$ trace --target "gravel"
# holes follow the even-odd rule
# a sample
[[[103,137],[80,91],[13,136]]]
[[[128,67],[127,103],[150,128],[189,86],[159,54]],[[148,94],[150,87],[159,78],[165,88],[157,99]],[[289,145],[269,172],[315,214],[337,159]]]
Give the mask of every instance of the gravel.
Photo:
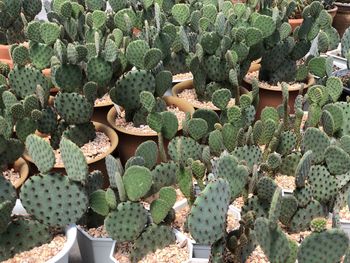
[[[121,127],[131,132],[148,134],[152,134],[156,135],[156,132],[153,130],[147,125],[140,125],[139,127],[135,127],[133,123],[131,122],[127,122],[125,119],[125,112],[126,111],[122,110],[120,115],[116,118],[115,122],[116,126]],[[182,120],[185,119],[186,114],[177,107],[171,106],[167,106],[167,110],[175,114],[178,120],[179,126],[180,128],[181,126]]]
[[[279,175],[275,177],[275,181],[279,187],[283,188],[281,189],[294,190],[296,188],[295,183],[295,177],[291,176],[281,175]]]
[[[2,262],[3,263],[43,263],[47,261],[53,257],[61,251],[66,241],[66,237],[63,235],[56,235],[50,243],[44,244],[38,247],[36,247],[28,251],[26,251],[17,254],[12,258]]]
[[[95,101],[94,106],[104,105],[111,104],[112,104],[112,101],[108,93],[105,94],[105,95],[100,98],[97,98]]]
[[[349,220],[350,222],[350,214],[348,206],[347,205],[345,206],[339,211],[339,215],[340,219],[345,220]]]
[[[181,82],[186,80],[193,79],[193,76],[191,72],[187,72],[189,73],[183,73],[174,75],[173,78],[173,82]]]
[[[81,227],[91,236],[95,238],[109,238],[109,236],[104,227],[104,225],[100,226],[96,228],[94,228],[86,229],[85,227],[79,226]]]
[[[15,184],[18,179],[20,179],[20,173],[16,171],[12,168],[10,169],[8,169],[2,172],[3,176],[13,184]]]
[[[111,146],[111,144],[110,140],[106,134],[102,132],[96,132],[96,136],[94,140],[87,143],[80,148],[86,158],[87,162],[101,156],[106,153]],[[60,150],[58,149],[54,151],[56,159],[56,164],[54,165],[63,165],[63,161],[61,157]]]
[[[210,101],[204,102],[206,101],[199,101],[196,94],[195,89],[185,89],[179,93],[178,94],[177,96],[184,99],[190,103],[195,107],[197,108],[201,108],[215,110],[219,110],[219,108],[218,108]],[[231,107],[235,105],[235,101],[232,97],[227,107]]]

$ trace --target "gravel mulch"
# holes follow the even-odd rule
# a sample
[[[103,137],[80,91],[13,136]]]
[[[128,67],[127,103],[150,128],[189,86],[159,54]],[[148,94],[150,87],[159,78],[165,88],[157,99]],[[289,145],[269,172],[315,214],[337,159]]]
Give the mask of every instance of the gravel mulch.
[[[36,247],[28,251],[26,251],[17,254],[12,258],[2,262],[3,263],[43,263],[47,261],[59,253],[63,248],[66,241],[66,236],[62,235],[56,235],[50,243],[44,244],[38,247]]]
[[[99,157],[106,153],[111,146],[111,144],[110,140],[106,134],[102,132],[96,132],[96,136],[94,140],[87,143],[80,148],[84,155],[87,161],[89,161]],[[61,157],[60,150],[58,149],[54,151],[56,159],[56,164],[54,165],[63,165],[63,161]]]
[[[220,110],[210,101],[199,101],[196,94],[195,89],[185,89],[179,93],[178,94],[177,96],[184,99],[190,103],[195,107],[197,108],[201,108],[215,110]],[[231,107],[235,105],[235,100],[233,99],[231,99],[228,105],[228,107]]]
[[[258,246],[251,254],[247,260],[246,259],[246,263],[269,263],[269,261],[267,257],[262,250],[260,246]]]
[[[187,80],[193,79],[193,76],[191,72],[187,72],[189,73],[183,73],[177,74],[173,76],[173,82],[181,82]]]
[[[346,220],[350,221],[350,213],[349,208],[347,205],[343,207],[339,212],[339,216],[341,220]]]
[[[12,168],[7,170],[6,170],[2,172],[3,176],[13,184],[15,184],[18,179],[19,181],[20,177],[20,173],[16,171]]]
[[[120,114],[116,119],[115,122],[116,126],[121,127],[131,132],[148,134],[152,134],[156,135],[156,132],[151,129],[148,125],[140,125],[140,127],[135,127],[133,123],[131,122],[126,122],[125,117],[125,112],[123,109]],[[186,114],[177,107],[171,106],[167,106],[167,110],[175,114],[178,120],[179,126],[181,128],[182,120],[185,119]]]
[[[96,228],[91,228],[87,229],[81,226],[91,237],[98,238],[109,238],[109,236],[104,227],[104,225],[100,226]]]
[[[296,188],[295,183],[295,177],[291,176],[281,175],[279,175],[275,177],[275,181],[280,188],[290,190],[294,190]]]
[[[103,105],[112,104],[112,101],[108,93],[105,94],[105,95],[100,98],[97,98],[95,101],[94,106],[98,106]]]

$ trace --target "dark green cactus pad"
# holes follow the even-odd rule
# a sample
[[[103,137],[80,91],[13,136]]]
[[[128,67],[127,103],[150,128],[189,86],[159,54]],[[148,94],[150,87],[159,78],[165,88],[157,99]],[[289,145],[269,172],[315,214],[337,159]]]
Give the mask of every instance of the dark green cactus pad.
[[[255,212],[257,218],[260,217],[267,217],[268,215],[269,210],[270,206],[270,203],[264,200],[260,200],[257,196],[252,196],[254,197],[249,198],[247,203],[242,207],[242,213],[245,214],[249,212],[250,211],[254,211],[254,214]]]
[[[14,203],[15,204],[17,196],[16,191],[14,187],[11,182],[7,180],[2,176],[0,178],[0,203],[3,203],[9,200],[14,207]]]
[[[150,170],[145,167],[137,166],[130,166],[125,172],[123,177],[123,181],[125,188],[126,193],[128,197],[131,201],[138,201],[138,200],[146,195],[150,189],[152,185],[152,175],[150,171]]]
[[[3,151],[0,155],[0,163],[3,165],[7,165],[11,164],[17,160],[23,154],[24,150],[24,145],[21,141],[16,139],[11,138],[6,141],[5,149],[4,147]]]
[[[25,251],[29,250],[33,248],[49,242],[52,238],[49,232],[49,228],[38,221],[23,217],[19,217],[12,220],[6,231],[0,235],[0,260],[2,261],[8,259],[12,257],[16,254]]]
[[[22,141],[25,141],[27,136],[30,134],[34,133],[37,129],[37,124],[33,119],[29,118],[26,117],[21,120],[16,122],[16,134],[18,138]]]
[[[175,242],[175,235],[170,227],[161,225],[162,226],[158,226],[153,224],[148,227],[144,233],[135,241],[133,251],[132,249],[130,258],[131,262],[137,262],[149,253],[154,252],[158,249],[161,249]]]
[[[48,172],[54,167],[55,163],[55,156],[52,148],[49,143],[42,138],[36,135],[32,134],[33,135],[29,135],[26,139],[26,147],[28,151],[28,153],[39,170],[40,172],[44,173]]]
[[[238,129],[230,123],[225,123],[221,131],[225,148],[230,152],[232,152],[235,148],[237,145],[237,140]]]
[[[254,165],[259,163],[260,162],[262,158],[262,154],[261,150],[259,146],[251,145],[250,146],[246,145],[245,146],[239,147],[236,148],[232,153],[232,155],[236,157],[239,161],[245,161],[250,169],[252,169]]]
[[[109,207],[106,198],[106,192],[103,190],[99,189],[95,191],[89,196],[89,204],[91,209],[96,213],[103,216],[107,216],[109,212]]]
[[[338,190],[338,186],[336,178],[330,174],[324,166],[320,165],[313,165],[310,170],[308,177],[308,181],[313,191],[313,195],[315,199],[322,203],[327,203],[330,199],[336,195]]]
[[[305,207],[310,203],[313,198],[313,193],[312,188],[308,185],[304,186],[306,187],[296,189],[294,192],[294,196],[295,196],[298,202],[298,206],[301,207]]]
[[[312,200],[305,208],[298,208],[297,212],[295,214],[290,222],[290,226],[289,227],[290,231],[294,233],[298,232],[303,231],[309,228],[310,222],[315,218],[324,216],[324,213],[322,205],[317,201],[316,200]]]
[[[110,95],[113,102],[123,107],[127,110],[132,110],[140,108],[140,101],[139,96],[140,92],[144,91],[148,91],[154,94],[155,88],[155,80],[153,76],[150,72],[140,70],[138,71],[130,71],[119,80],[117,81],[116,85],[117,86],[110,91]]]
[[[137,17],[135,13],[132,9],[128,8],[126,8],[121,10],[120,10],[115,14],[114,19],[115,26],[121,30],[126,33],[129,33],[129,29],[130,31],[134,25],[135,26],[137,19]],[[125,17],[126,15],[128,18],[126,21]],[[126,22],[127,21],[130,21],[130,24]],[[131,29],[130,27],[131,25]]]
[[[40,70],[30,67],[16,67],[9,73],[9,84],[14,93],[20,98],[25,98],[26,96],[34,94],[37,88],[37,85],[40,85],[48,96],[49,90],[49,85],[47,80]]]
[[[189,159],[187,158],[192,158],[193,160],[197,160],[201,158],[202,154],[202,146],[194,140],[192,138],[180,136],[181,137],[176,137],[170,141],[169,145],[168,146],[168,153],[171,159],[176,162],[185,163]]]
[[[345,173],[350,170],[350,158],[349,154],[339,147],[334,145],[331,145],[326,149],[325,154],[325,162],[326,160],[327,167],[330,172],[331,173],[336,175]]]
[[[167,216],[170,209],[171,209],[171,205],[170,208],[168,204],[165,200],[161,199],[157,199],[152,202],[150,208],[151,215],[154,223],[157,224],[161,223],[166,217]]]
[[[54,227],[63,227],[68,224],[77,222],[87,210],[88,206],[88,198],[84,188],[80,185],[76,183],[72,183],[67,177],[60,174],[47,174],[45,175],[38,175],[30,177],[21,188],[20,198],[25,208],[30,214],[34,215],[36,219],[47,225]],[[39,190],[33,190],[34,189],[41,189]]]
[[[266,162],[267,165],[270,169],[275,170],[279,168],[282,163],[282,159],[281,157],[278,153],[274,152],[269,154]]]
[[[334,125],[334,131],[338,131],[341,127],[343,124],[343,112],[341,108],[335,104],[328,104],[323,107],[323,110],[325,110],[329,112],[331,114]]]
[[[268,201],[269,202],[270,202],[277,187],[277,185],[274,181],[274,180],[269,177],[265,177],[267,176],[263,177],[258,181],[257,188],[257,195],[259,199]]]
[[[106,218],[104,223],[108,234],[112,238],[118,242],[131,241],[136,239],[141,233],[144,229],[147,222],[147,212],[141,203],[135,203],[129,201],[123,202],[118,205],[116,210],[111,212]]]
[[[59,114],[67,123],[72,124],[79,124],[89,122],[91,118],[93,111],[93,105],[88,101],[86,97],[77,93],[60,93],[56,95],[55,102],[55,106]]]
[[[88,122],[88,123],[79,124],[70,126],[67,130],[64,131],[63,135],[74,143],[79,147],[83,147],[82,146],[90,141],[94,140],[96,136],[96,132],[95,127],[92,122]]]
[[[249,173],[247,167],[243,166],[244,165],[239,165],[237,160],[235,157],[228,155],[229,156],[224,156],[219,159],[217,164],[216,171],[216,176],[225,179],[229,184],[231,191],[231,197],[233,200],[236,198],[240,195],[241,195],[244,188],[247,183]]]
[[[25,47],[21,45],[20,45],[16,47],[15,47],[12,52],[11,55],[12,58],[14,63],[20,66],[24,66],[30,62],[29,54],[29,50]]]
[[[343,150],[349,154],[350,154],[350,135],[344,135],[346,136],[342,136],[339,141],[339,145]]]
[[[40,29],[40,35],[45,44],[50,45],[54,44],[59,37],[61,32],[60,27],[55,23],[47,22],[45,22],[41,24]]]
[[[84,183],[88,174],[88,167],[86,159],[84,155],[78,146],[68,139],[64,137],[62,137],[61,141],[59,146],[63,163],[68,177],[71,180],[79,182]]]
[[[50,107],[43,109],[41,112],[41,117],[38,121],[38,130],[43,133],[48,134],[52,133],[56,128],[57,126],[57,115],[51,107]]]
[[[296,169],[301,158],[301,154],[297,152],[298,153],[295,153],[293,152],[282,159],[282,163],[280,167],[279,168],[279,172],[284,175],[293,176],[295,176]]]
[[[300,160],[296,168],[295,173],[296,180],[295,181],[297,187],[304,187],[305,185],[305,181],[307,177],[312,164],[313,158],[314,156],[311,150],[307,151],[307,153],[306,151]]]
[[[264,122],[268,120],[269,119],[271,119],[277,123],[278,121],[279,123],[279,115],[277,111],[274,107],[266,107],[262,110],[261,114],[260,119]]]
[[[259,141],[259,145],[268,144],[271,140],[273,136],[275,131],[276,131],[277,127],[278,126],[276,122],[271,119],[267,119],[264,123],[263,121],[263,131],[261,135],[260,136]]]
[[[153,141],[149,140],[145,142],[144,142],[138,146],[135,152],[135,156],[139,156],[143,158],[145,163],[144,166],[150,169],[151,169],[157,164],[158,156],[158,147],[156,143]]]
[[[82,83],[83,75],[80,66],[71,64],[64,64],[53,68],[53,79],[52,79],[54,84],[58,87],[64,92],[79,92],[82,87]]]
[[[207,184],[206,188],[202,191],[201,195],[197,197],[192,208],[188,218],[188,227],[193,238],[199,243],[211,245],[221,238],[222,238],[225,232],[226,224],[226,216],[231,197],[230,187],[226,180],[220,178]],[[220,195],[216,194],[220,192]]]
[[[170,161],[170,162],[158,164],[152,171],[153,185],[152,183],[151,193],[155,193],[159,191],[162,187],[174,185],[176,182],[176,176],[177,166],[174,162]]]
[[[265,254],[268,258],[270,262],[285,262],[288,257],[290,253],[289,241],[287,236],[277,224],[272,222],[265,218],[258,218],[255,223],[254,228],[257,240]]]
[[[342,256],[346,253],[349,243],[349,238],[347,234],[343,230],[337,229],[332,229],[319,233],[313,233],[309,236],[305,238],[301,245],[299,249],[298,256],[298,262],[303,263],[314,263],[319,262],[330,263],[339,262]]]
[[[0,203],[0,235],[6,230],[8,226],[11,221],[11,216],[14,205],[11,201],[7,200],[7,201]]]
[[[52,47],[40,43],[36,43],[32,45],[31,46],[29,52],[30,59],[32,63],[36,68],[41,70],[50,67],[50,60],[53,55],[54,57],[54,52],[52,48]]]
[[[292,195],[286,195],[282,197],[281,202],[281,209],[279,217],[280,222],[283,224],[287,226],[289,225],[290,221],[297,210],[298,208],[298,202],[296,198]]]
[[[208,142],[210,149],[211,153],[215,155],[220,155],[220,154],[224,149],[224,143],[221,131],[219,130],[215,130],[211,132],[210,131]]]
[[[102,172],[96,170],[92,172],[87,176],[85,187],[87,192],[88,197],[89,195],[95,191],[103,188],[104,178]]]
[[[204,109],[197,109],[193,114],[193,118],[199,118],[203,119],[207,122],[208,126],[208,132],[212,131],[215,129],[214,126],[216,123],[220,123],[220,121],[219,117],[215,111]]]
[[[191,137],[196,140],[200,140],[202,138],[207,134],[208,126],[207,122],[205,120],[198,118],[192,118],[188,123],[188,132]]]
[[[280,138],[279,143],[277,150],[277,152],[283,155],[286,155],[290,153],[294,149],[297,139],[296,135],[292,132],[291,131],[287,131],[282,133]]]
[[[341,134],[344,135],[350,135],[350,103],[342,102],[337,102],[336,105],[340,107],[343,111],[343,123],[341,127]]]
[[[167,111],[161,113],[162,117],[162,121],[163,123],[161,132],[165,139],[171,140],[176,134],[178,130],[178,120],[175,114],[171,112]]]
[[[108,85],[112,78],[113,73],[113,69],[111,64],[103,59],[99,57],[95,58],[91,58],[88,63],[87,66],[87,76],[89,81],[92,81],[97,83],[99,87],[104,87]]]

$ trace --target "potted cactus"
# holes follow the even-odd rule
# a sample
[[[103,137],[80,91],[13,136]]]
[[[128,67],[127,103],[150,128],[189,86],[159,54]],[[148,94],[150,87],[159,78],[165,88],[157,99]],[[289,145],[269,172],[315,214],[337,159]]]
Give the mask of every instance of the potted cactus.
[[[41,11],[42,7],[42,3],[40,0],[30,1],[22,1],[18,0],[14,1],[7,0],[2,3],[0,11],[2,15],[1,16],[2,18],[0,22],[0,59],[11,60],[10,53],[9,45],[16,43],[22,43],[26,41],[25,31],[25,27],[27,23],[34,19],[37,14]]]
[[[334,17],[333,24],[334,26],[337,30],[341,37],[342,37],[347,28],[350,26],[350,18],[349,14],[350,10],[349,3],[347,0],[338,0],[340,1],[335,1],[335,6],[338,8],[336,16]]]
[[[55,162],[53,150],[48,142],[36,135],[31,134],[26,138],[26,146],[30,155],[37,166],[40,173],[27,180],[21,189],[19,196],[22,204],[28,215],[21,216],[15,215],[11,218],[11,213],[16,197],[14,190],[8,192],[9,184],[6,180],[2,178],[2,188],[7,195],[2,197],[4,217],[2,223],[0,238],[1,247],[0,254],[3,261],[21,252],[26,251],[51,241],[57,234],[63,233],[66,226],[76,223],[85,212],[88,206],[88,189],[94,189],[94,181],[88,173],[88,166],[82,153],[74,143],[65,138],[60,141],[60,148],[65,165],[67,176],[51,172]],[[67,227],[66,232],[68,236],[67,242],[62,251],[56,255],[51,253],[46,253],[49,257],[44,259],[44,261],[49,260],[53,262],[58,262],[67,263],[69,251],[75,242],[77,231],[75,225]],[[18,257],[24,256],[28,257],[32,256],[30,251],[23,254],[18,255]],[[70,196],[74,196],[74,205],[70,202],[73,200],[63,199]]]

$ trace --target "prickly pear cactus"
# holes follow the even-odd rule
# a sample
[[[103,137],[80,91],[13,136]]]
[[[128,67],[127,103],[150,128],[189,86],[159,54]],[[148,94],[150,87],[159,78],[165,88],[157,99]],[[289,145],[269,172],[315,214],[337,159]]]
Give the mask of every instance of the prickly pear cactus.
[[[230,204],[231,194],[230,187],[227,181],[221,178],[218,179],[207,184],[207,185],[200,196],[198,196],[192,208],[188,218],[188,226],[191,234],[196,241],[203,244],[212,244],[224,236],[226,225],[226,218],[229,202]],[[222,194],[217,195],[218,191]]]

